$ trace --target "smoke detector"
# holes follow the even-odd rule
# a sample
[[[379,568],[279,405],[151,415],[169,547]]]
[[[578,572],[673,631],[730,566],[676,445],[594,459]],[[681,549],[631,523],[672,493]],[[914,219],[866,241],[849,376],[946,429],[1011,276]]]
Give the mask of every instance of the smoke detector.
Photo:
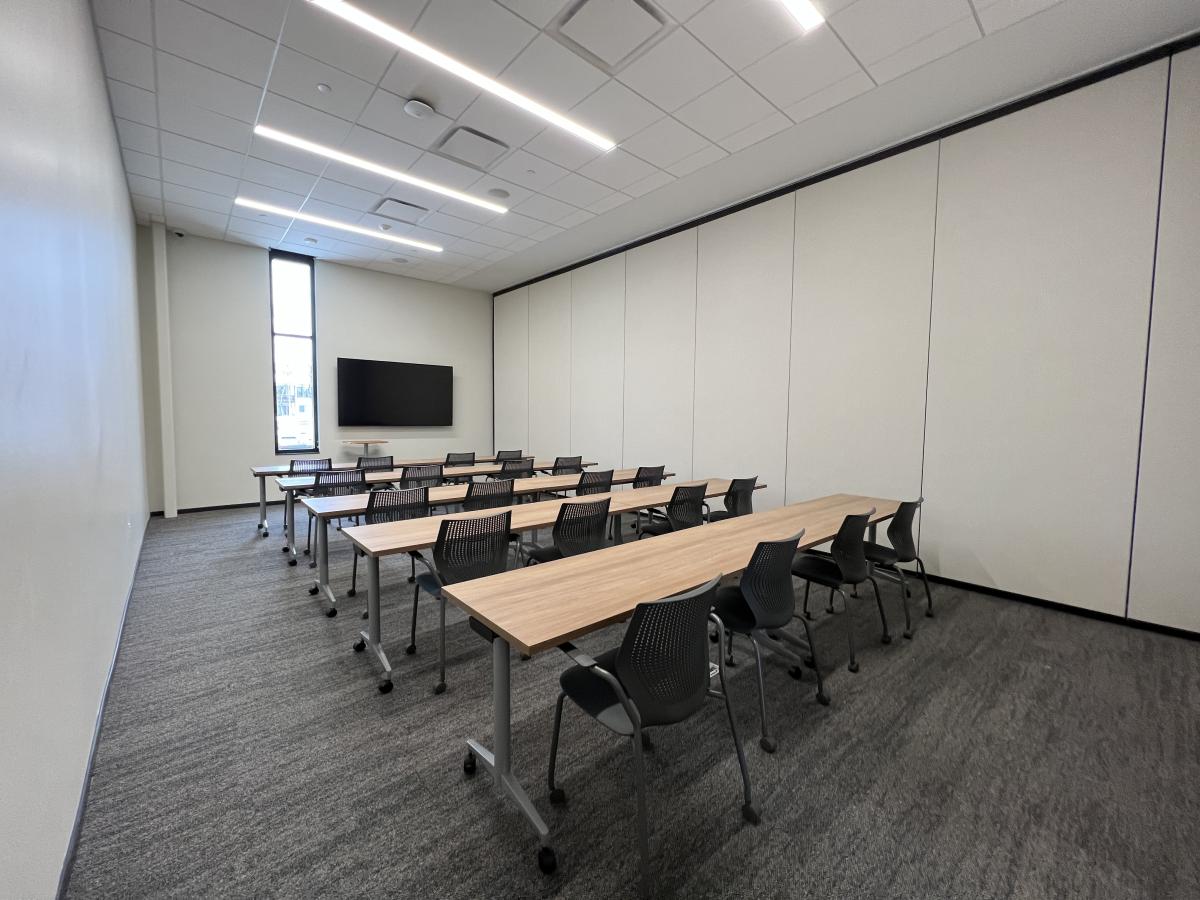
[[[414,98],[407,101],[403,108],[404,113],[409,116],[418,119],[424,119],[434,114],[435,110],[431,105],[419,99]]]

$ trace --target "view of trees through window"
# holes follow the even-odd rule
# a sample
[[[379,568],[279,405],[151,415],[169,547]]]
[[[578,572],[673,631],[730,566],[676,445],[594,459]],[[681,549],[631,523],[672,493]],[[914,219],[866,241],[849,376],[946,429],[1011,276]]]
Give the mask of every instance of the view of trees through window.
[[[275,398],[275,439],[277,452],[317,451],[318,447],[316,415],[314,316],[312,262],[308,258],[273,253],[270,260],[274,390]]]

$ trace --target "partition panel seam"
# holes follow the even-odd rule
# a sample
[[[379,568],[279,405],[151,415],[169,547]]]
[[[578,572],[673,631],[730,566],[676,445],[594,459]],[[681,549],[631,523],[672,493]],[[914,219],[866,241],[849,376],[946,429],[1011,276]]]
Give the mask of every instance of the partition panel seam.
[[[799,211],[799,198],[797,192],[792,194],[793,208],[791,220],[793,227],[793,237],[791,243],[790,290],[788,342],[788,376],[785,396],[786,400],[784,445],[783,496],[783,504],[788,505],[788,479],[790,456],[790,418],[793,360],[795,341],[795,308],[797,300],[796,261],[796,245],[798,241],[797,219]]]
[[[694,228],[696,250],[695,255],[693,310],[694,315],[692,348],[693,352],[693,382],[692,405],[691,453],[689,465],[689,477],[695,477],[694,457],[696,426],[696,391],[698,360],[698,322],[699,290],[699,241],[700,227]]]
[[[940,197],[940,173],[941,153],[943,143],[940,139],[937,143],[937,157],[936,161],[933,229],[931,253],[929,304],[924,402],[922,422],[922,443],[919,488],[919,498],[923,500],[924,494],[926,447],[932,340],[932,328],[936,278],[936,262],[938,213]],[[922,521],[922,512],[919,507],[917,518],[917,531],[916,542],[919,553]]]

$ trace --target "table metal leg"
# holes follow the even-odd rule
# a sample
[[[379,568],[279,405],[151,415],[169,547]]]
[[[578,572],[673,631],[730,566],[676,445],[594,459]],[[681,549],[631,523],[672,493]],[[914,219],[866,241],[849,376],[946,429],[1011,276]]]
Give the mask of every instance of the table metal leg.
[[[357,652],[369,647],[382,667],[383,674],[377,686],[381,693],[389,693],[392,689],[392,669],[381,644],[379,557],[368,555],[366,559],[367,563],[368,593],[368,630],[360,633],[360,638],[353,646]]]
[[[266,477],[259,477],[259,510],[260,518],[258,526],[258,530],[262,532],[262,537],[265,538],[269,536],[267,516],[266,485]]]
[[[287,542],[285,549],[289,555],[288,566],[297,566],[295,519],[295,491],[287,491],[285,497],[286,538]]]
[[[336,598],[329,585],[329,553],[328,549],[329,537],[329,519],[320,515],[316,519],[317,525],[317,564],[318,574],[313,586],[309,590],[310,595],[314,596],[323,593],[328,604],[325,614],[329,617],[337,616]]]
[[[620,513],[617,513],[612,516],[613,539],[615,544],[623,543],[622,522],[622,517]]]

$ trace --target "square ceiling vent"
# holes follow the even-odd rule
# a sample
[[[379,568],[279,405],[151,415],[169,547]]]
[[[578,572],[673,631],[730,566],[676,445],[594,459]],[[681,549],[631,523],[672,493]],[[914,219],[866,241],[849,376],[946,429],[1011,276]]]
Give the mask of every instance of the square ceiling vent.
[[[452,129],[434,149],[442,155],[467,164],[478,169],[485,170],[509,149],[508,145],[483,133],[468,127],[459,126]]]
[[[373,212],[379,216],[412,224],[418,224],[430,211],[429,209],[412,203],[392,198],[385,198],[377,206]]]
[[[643,53],[667,32],[668,18],[648,0],[577,0],[547,29],[564,44],[610,74],[614,74]]]

